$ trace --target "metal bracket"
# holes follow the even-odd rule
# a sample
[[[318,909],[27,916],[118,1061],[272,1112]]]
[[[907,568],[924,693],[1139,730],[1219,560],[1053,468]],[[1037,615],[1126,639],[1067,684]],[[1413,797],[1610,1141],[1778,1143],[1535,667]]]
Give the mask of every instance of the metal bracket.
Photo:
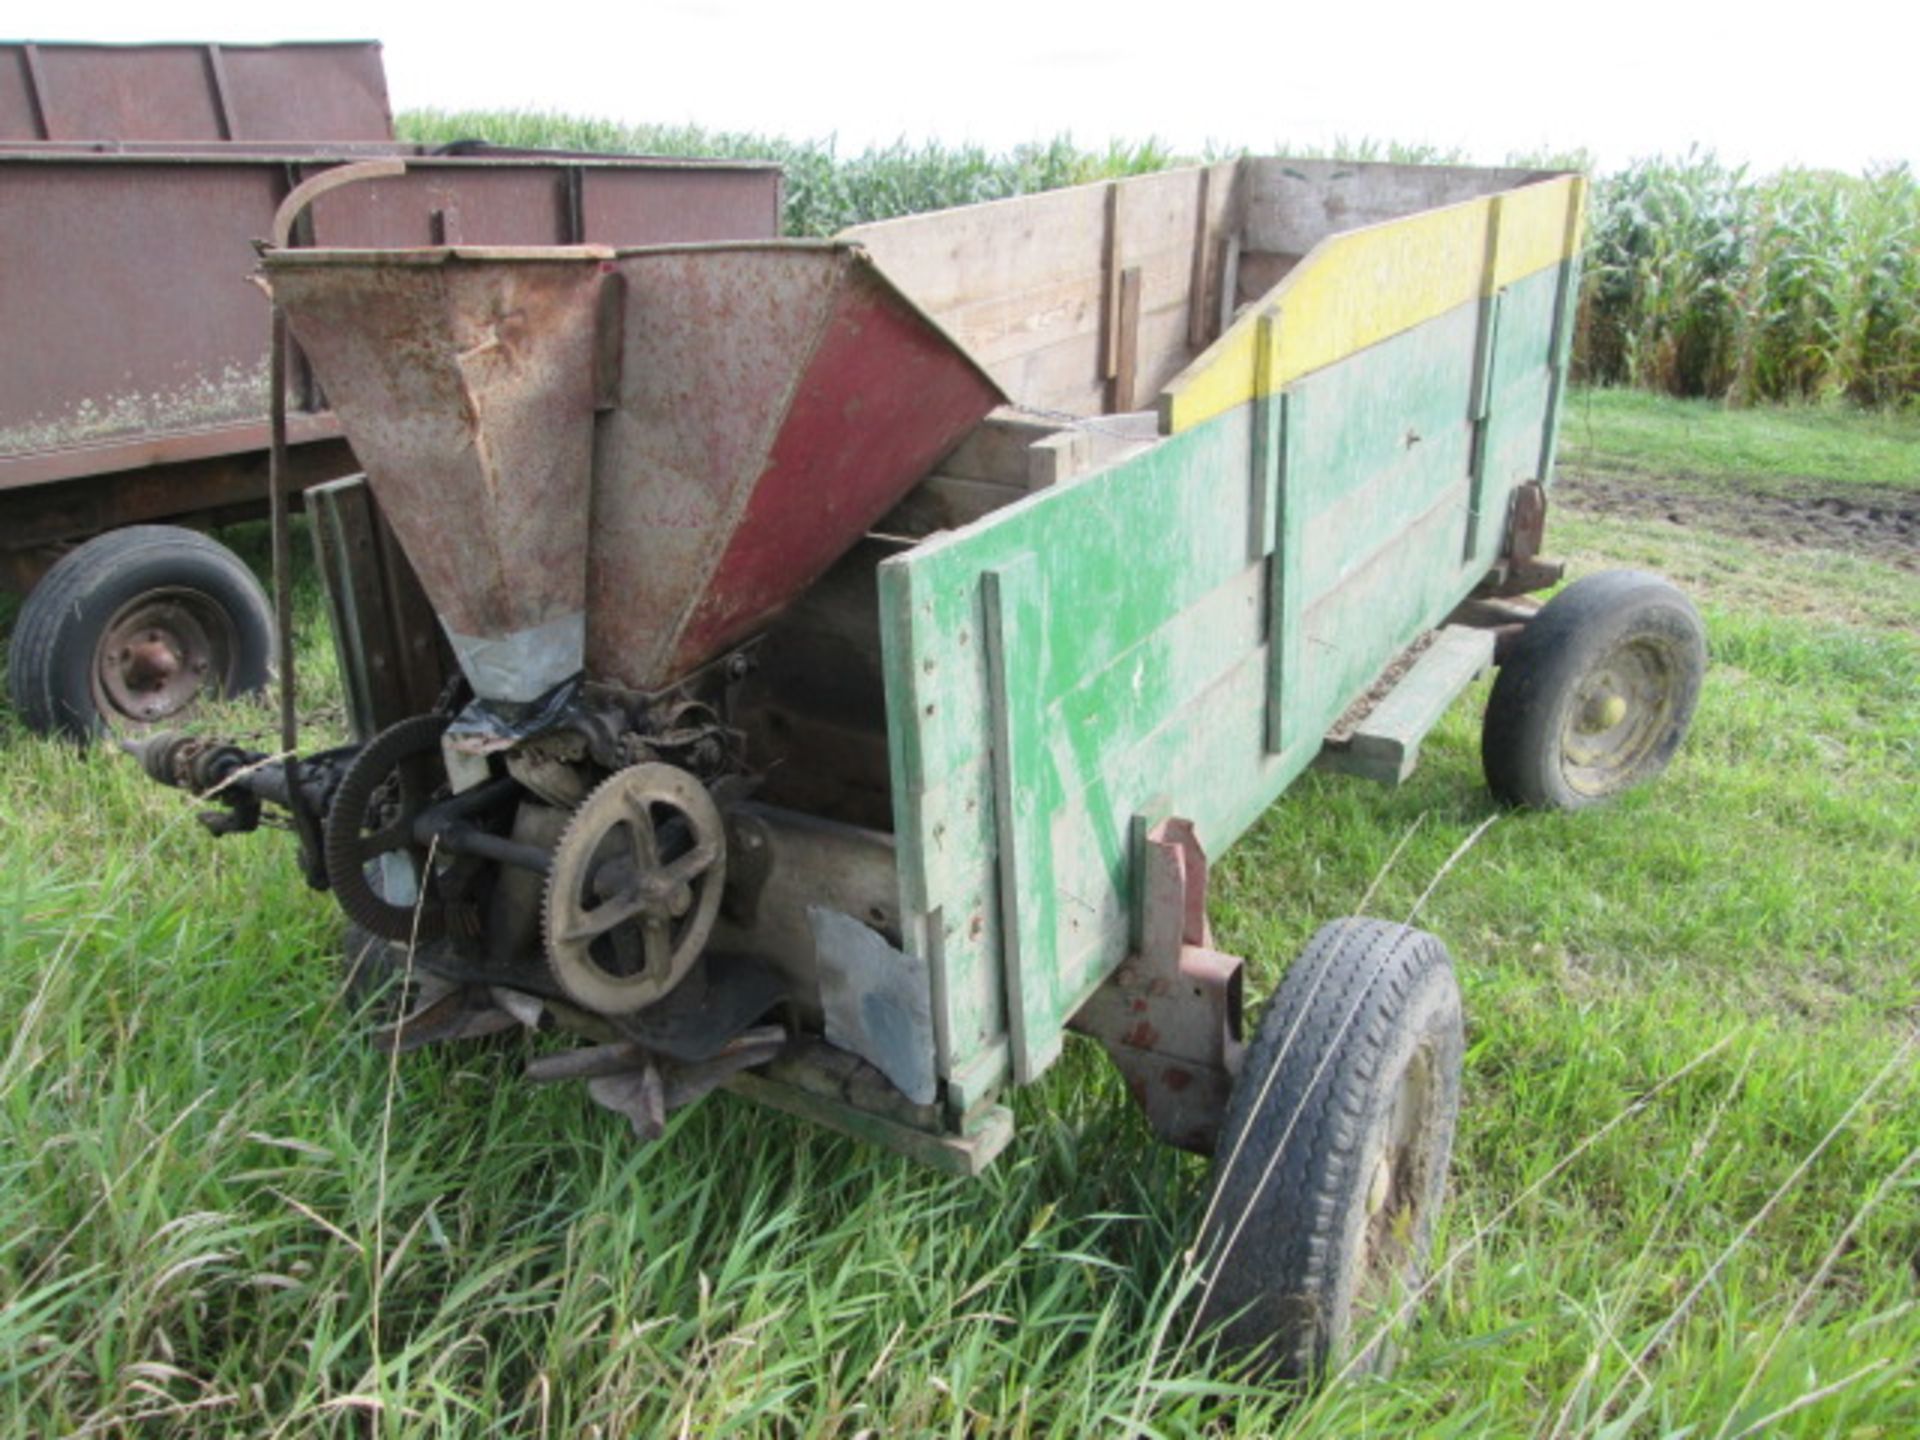
[[[1564,575],[1565,562],[1542,560],[1538,557],[1544,538],[1547,497],[1545,487],[1536,479],[1514,487],[1509,504],[1506,545],[1502,557],[1473,592],[1474,598],[1508,597],[1527,594],[1555,585]]]
[[[1215,951],[1206,915],[1207,861],[1190,821],[1174,817],[1145,830],[1136,861],[1140,914],[1138,948],[1109,977],[1070,1021],[1070,1028],[1100,1041],[1122,1074],[1129,1091],[1162,1141],[1205,1155],[1214,1149],[1243,1053],[1242,959]]]

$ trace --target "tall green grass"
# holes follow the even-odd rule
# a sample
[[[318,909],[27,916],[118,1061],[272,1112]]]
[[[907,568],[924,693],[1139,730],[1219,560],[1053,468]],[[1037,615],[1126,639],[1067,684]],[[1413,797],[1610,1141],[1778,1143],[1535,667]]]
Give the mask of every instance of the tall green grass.
[[[1705,154],[1645,159],[1594,179],[1576,362],[1581,379],[1733,401],[1846,401],[1865,406],[1903,405],[1920,398],[1920,181],[1904,166],[1858,176],[1799,170],[1758,178]],[[996,154],[977,146],[899,143],[844,154],[831,142],[525,112],[415,110],[401,114],[396,125],[408,139],[431,144],[478,138],[500,144],[639,153],[767,158],[786,167],[789,234],[826,235],[851,224],[1160,169],[1193,160],[1154,140],[1087,151],[1064,138]],[[1468,158],[1456,151],[1358,138],[1332,147],[1339,159],[1451,164]],[[1591,170],[1590,157],[1578,153],[1505,156],[1509,164]]]
[[[1554,547],[1583,571],[1623,561],[1673,573],[1703,605],[1715,658],[1694,736],[1658,785],[1586,815],[1502,815],[1447,873],[1420,916],[1454,951],[1470,1016],[1465,1097],[1434,1284],[1392,1379],[1347,1378],[1298,1406],[1182,1349],[1174,1282],[1204,1199],[1204,1167],[1153,1143],[1099,1053],[1077,1043],[1039,1086],[1015,1094],[1019,1134],[982,1180],[953,1180],[724,1095],[699,1105],[649,1149],[572,1086],[529,1088],[520,1067],[551,1040],[515,1038],[389,1060],[372,1052],[337,976],[338,909],[302,886],[284,834],[215,842],[192,822],[193,800],[148,784],[123,757],[32,738],[0,719],[0,1291],[0,1436],[1170,1436],[1900,1437],[1920,1431],[1920,720],[1920,577],[1903,568],[1557,511]],[[1320,923],[1351,910],[1380,875],[1373,911],[1402,918],[1492,809],[1478,775],[1476,703],[1450,712],[1402,789],[1312,774],[1216,867],[1213,915],[1222,947],[1250,956],[1257,997]],[[1694,407],[1640,402],[1626,454],[1604,408],[1572,443],[1597,467],[1647,452],[1658,411],[1681,426]],[[323,734],[338,690],[310,578],[303,583],[302,658]],[[272,732],[269,710],[220,716]]]

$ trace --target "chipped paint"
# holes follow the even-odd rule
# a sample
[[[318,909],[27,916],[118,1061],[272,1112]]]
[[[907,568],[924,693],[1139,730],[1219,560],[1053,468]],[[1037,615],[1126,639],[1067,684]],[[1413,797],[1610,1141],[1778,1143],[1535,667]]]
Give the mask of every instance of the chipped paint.
[[[108,396],[81,398],[63,413],[37,414],[0,431],[0,456],[28,455],[144,435],[176,433],[256,420],[265,412],[268,400],[268,368],[264,360],[254,365],[230,364],[174,387],[127,391]]]

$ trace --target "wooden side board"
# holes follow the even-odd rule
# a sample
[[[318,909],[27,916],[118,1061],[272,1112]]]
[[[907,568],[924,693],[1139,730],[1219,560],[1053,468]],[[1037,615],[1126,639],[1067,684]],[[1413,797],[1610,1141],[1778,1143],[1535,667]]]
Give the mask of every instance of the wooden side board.
[[[1292,381],[1518,281],[1573,261],[1578,253],[1586,181],[1579,176],[1567,175],[1324,238],[1277,285],[1159,393],[1162,429],[1170,435],[1205,421],[1249,400],[1276,392]]]
[[[1565,274],[1557,264],[1535,269],[1499,288],[1497,308],[1478,292],[1488,259],[1484,221],[1463,300],[1419,322],[1256,395],[1068,485],[1043,490],[889,559],[880,568],[881,629],[905,947],[929,959],[952,1104],[986,1103],[999,1083],[1033,1079],[1056,1055],[1065,1022],[1134,944],[1131,900],[1138,824],[1177,814],[1193,820],[1209,852],[1224,850],[1315,757],[1331,724],[1397,654],[1468,594],[1499,552],[1511,488],[1537,476],[1551,410]]]
[[[1504,169],[1257,157],[1245,161],[1244,242],[1247,251],[1304,255],[1328,235],[1369,226],[1514,189],[1555,176],[1550,172],[1512,168]]]
[[[1081,415],[1131,409],[1133,396],[1150,397],[1212,337],[1202,320],[1218,309],[1221,240],[1238,221],[1239,164],[1228,161],[856,227],[841,236],[866,248],[896,284],[976,357],[1012,397],[1023,405]]]

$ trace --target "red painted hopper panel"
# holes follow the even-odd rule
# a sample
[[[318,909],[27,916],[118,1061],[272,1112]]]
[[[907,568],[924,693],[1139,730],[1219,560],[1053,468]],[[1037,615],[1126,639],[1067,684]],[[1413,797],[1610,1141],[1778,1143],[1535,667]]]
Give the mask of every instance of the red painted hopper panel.
[[[645,691],[667,686],[755,631],[824,572],[1003,396],[989,377],[850,245],[776,241],[591,253],[579,250],[366,252],[298,251],[268,259],[275,290],[481,695],[524,700],[584,667],[589,678]]]
[[[616,262],[629,290],[620,400],[601,442],[602,484],[597,492],[588,634],[589,672],[597,678],[645,690],[669,683],[745,637],[815,580],[1002,398],[991,380],[857,251],[846,246],[783,244],[632,252]]]

